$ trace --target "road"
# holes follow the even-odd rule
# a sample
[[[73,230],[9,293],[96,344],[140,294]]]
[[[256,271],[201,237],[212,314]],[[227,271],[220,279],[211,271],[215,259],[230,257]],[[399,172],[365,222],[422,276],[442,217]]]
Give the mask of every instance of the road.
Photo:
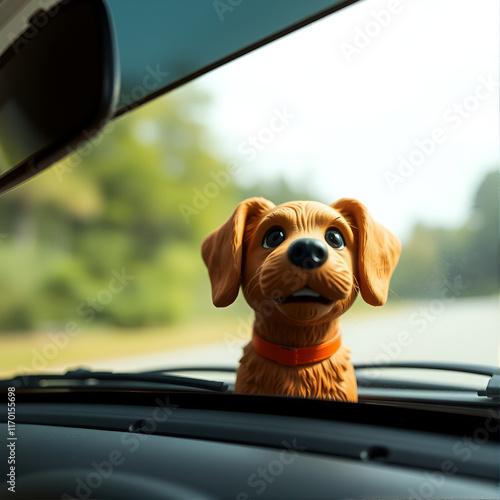
[[[413,360],[457,362],[500,365],[500,310],[498,297],[483,298],[470,298],[447,302],[440,300],[408,304],[394,308],[389,311],[373,308],[373,312],[350,316],[348,312],[342,319],[343,338],[346,345],[351,348],[353,363]],[[241,349],[249,340],[236,337],[225,342],[160,352],[126,358],[89,363],[93,369],[111,369],[115,371],[131,371],[171,367],[204,366],[236,366],[241,355]]]

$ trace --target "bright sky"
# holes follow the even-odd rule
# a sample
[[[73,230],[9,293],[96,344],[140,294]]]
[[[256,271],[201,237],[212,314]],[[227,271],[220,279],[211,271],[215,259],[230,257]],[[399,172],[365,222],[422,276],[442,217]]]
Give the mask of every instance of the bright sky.
[[[499,0],[365,0],[202,77],[197,83],[214,98],[210,125],[215,135],[217,146],[227,158],[241,164],[241,174],[234,180],[245,183],[257,177],[271,180],[281,175],[291,182],[309,187],[318,199],[329,203],[346,196],[359,198],[378,220],[404,239],[417,219],[432,225],[458,226],[466,220],[473,194],[484,174],[498,165],[499,148],[498,91],[499,69]]]

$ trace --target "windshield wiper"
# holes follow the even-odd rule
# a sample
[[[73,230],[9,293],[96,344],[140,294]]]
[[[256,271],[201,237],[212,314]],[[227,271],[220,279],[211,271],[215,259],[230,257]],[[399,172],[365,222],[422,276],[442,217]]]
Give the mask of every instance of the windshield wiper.
[[[10,379],[0,380],[0,387],[14,386],[18,388],[36,388],[85,387],[99,387],[111,383],[116,387],[116,381],[123,388],[135,389],[137,383],[141,383],[141,388],[151,384],[158,384],[185,388],[200,389],[215,392],[227,392],[228,384],[222,382],[165,374],[161,371],[132,373],[101,371],[93,371],[85,369],[77,369],[60,374],[20,375]],[[133,386],[126,384],[133,382]]]
[[[491,377],[486,388],[476,388],[477,395],[493,398],[500,398],[500,367],[495,366],[460,363],[432,362],[409,362],[395,362],[383,364],[378,363],[354,364],[358,387],[372,387],[396,389],[421,390],[431,390],[436,391],[440,390],[462,392],[470,392],[474,390],[470,387],[448,384],[440,382],[431,382],[396,380],[392,378],[379,377],[375,378],[358,373],[366,369],[398,369],[438,370],[461,373],[467,373]],[[210,366],[195,366],[191,367],[176,367],[155,371],[150,373],[206,372],[235,373],[236,367]]]
[[[428,390],[470,391],[474,390],[469,387],[465,387],[440,383],[413,381],[403,381],[380,377],[370,377],[357,372],[367,369],[406,369],[429,370],[439,370],[451,372],[476,374],[491,377],[486,387],[476,389],[477,395],[493,398],[500,398],[500,367],[488,365],[481,365],[462,363],[428,362],[395,362],[380,364],[376,363],[354,364],[358,386],[363,387],[379,387],[399,389]]]
[[[359,387],[367,387],[392,389],[469,392],[474,391],[480,396],[484,396],[495,399],[500,398],[500,367],[460,363],[428,362],[392,362],[387,364],[373,363],[362,363],[354,364],[357,382]],[[203,372],[236,373],[236,367],[195,366],[197,367],[180,367],[134,373],[128,373],[104,371],[93,371],[85,369],[72,370],[61,374],[20,375],[13,378],[0,381],[0,387],[14,386],[22,388],[99,387],[108,386],[137,389],[139,384],[141,389],[154,387],[158,385],[197,389],[215,392],[228,392],[228,384],[223,382],[173,375],[168,372]],[[439,370],[451,372],[476,374],[490,377],[488,384],[482,388],[474,388],[437,382],[427,382],[397,379],[379,376],[375,377],[366,375],[361,372],[369,369],[379,369],[383,370],[398,369]]]
[[[163,373],[186,372],[208,372],[231,373],[236,373],[237,369],[236,367],[220,366],[186,366],[182,367],[176,367],[163,369],[152,371],[146,373]]]

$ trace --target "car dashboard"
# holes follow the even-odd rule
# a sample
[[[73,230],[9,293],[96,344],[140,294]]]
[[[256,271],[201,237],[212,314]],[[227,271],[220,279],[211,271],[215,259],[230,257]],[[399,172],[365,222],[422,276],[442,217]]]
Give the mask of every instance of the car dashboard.
[[[497,498],[499,481],[498,412],[491,407],[467,411],[406,408],[362,399],[358,404],[281,397],[192,391],[67,389],[21,389],[17,391],[15,457],[23,458],[15,482],[15,498],[235,498],[241,500],[251,498],[447,498],[468,497]],[[0,423],[2,433],[6,436],[8,423]]]

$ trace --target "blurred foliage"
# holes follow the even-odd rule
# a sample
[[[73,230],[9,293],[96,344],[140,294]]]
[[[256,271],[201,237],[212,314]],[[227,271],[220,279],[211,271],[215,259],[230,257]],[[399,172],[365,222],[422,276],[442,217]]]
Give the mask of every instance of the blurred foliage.
[[[245,190],[233,182],[226,163],[214,156],[207,144],[209,136],[196,119],[204,113],[207,102],[203,95],[179,93],[161,99],[109,124],[102,134],[61,162],[0,199],[0,256],[4,265],[0,267],[0,327],[1,331],[60,328],[69,321],[85,324],[131,327],[171,324],[189,316],[200,317],[213,311],[208,275],[201,258],[200,248],[203,238],[233,212],[238,202],[256,193],[277,200],[298,196],[284,183]]]
[[[201,242],[208,230],[220,224],[219,213],[231,213],[239,199],[237,188],[230,184],[209,202],[210,209],[197,210],[185,218],[179,210],[181,204],[192,206],[196,191],[212,181],[210,175],[226,167],[203,148],[204,130],[185,110],[204,105],[191,94],[189,101],[178,98],[160,100],[114,122],[95,140],[36,178],[4,196],[0,200],[0,230],[5,236],[0,242],[0,254],[4,265],[0,270],[0,327],[5,330],[47,327],[73,319],[86,323],[132,326],[171,323],[183,317],[198,305],[191,300],[190,292],[207,279],[199,251]],[[129,276],[117,282],[114,274]]]
[[[184,92],[172,94],[143,107],[111,123],[100,136],[33,180],[0,198],[0,331],[59,328],[71,321],[81,325],[134,327],[171,324],[188,317],[201,318],[213,312],[208,276],[200,255],[202,239],[226,219],[239,201],[251,196],[263,196],[278,204],[291,199],[313,199],[310,194],[293,190],[284,180],[274,183],[242,187],[235,183],[228,172],[228,164],[216,157],[208,146],[209,136],[198,120],[208,104],[204,96]],[[479,187],[470,221],[457,231],[417,226],[406,245],[391,287],[400,298],[426,297],[439,291],[444,279],[459,276],[469,285],[466,294],[492,293],[498,291],[498,186],[494,172]]]
[[[500,280],[499,229],[499,189],[498,168],[485,175],[474,196],[468,221],[459,229],[448,229],[437,227],[428,227],[421,224],[416,225],[408,241],[404,242],[402,255],[391,282],[391,289],[401,298],[427,298],[439,297],[447,283],[458,283],[463,296],[480,295],[498,293]]]

